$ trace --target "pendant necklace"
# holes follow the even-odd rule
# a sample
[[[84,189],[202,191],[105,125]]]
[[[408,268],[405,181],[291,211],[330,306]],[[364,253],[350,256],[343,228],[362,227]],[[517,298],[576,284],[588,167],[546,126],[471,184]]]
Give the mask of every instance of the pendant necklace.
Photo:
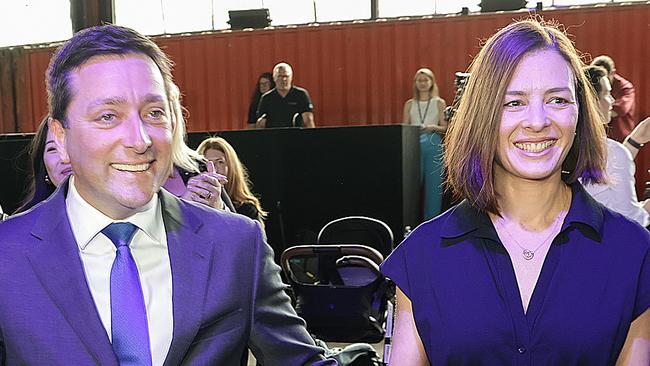
[[[416,101],[418,109],[419,116],[421,124],[422,125],[424,125],[424,122],[431,102],[431,98],[429,98],[427,102],[425,110],[423,116],[420,106],[420,100],[418,100]]]
[[[515,238],[509,231],[506,226],[497,219],[497,221],[507,234],[522,251],[522,255],[525,260],[529,261],[533,259],[535,254],[550,238],[557,228],[557,224],[562,220],[560,220],[563,216],[561,212],[555,220],[548,235],[546,237],[536,248],[532,250],[524,247]]]

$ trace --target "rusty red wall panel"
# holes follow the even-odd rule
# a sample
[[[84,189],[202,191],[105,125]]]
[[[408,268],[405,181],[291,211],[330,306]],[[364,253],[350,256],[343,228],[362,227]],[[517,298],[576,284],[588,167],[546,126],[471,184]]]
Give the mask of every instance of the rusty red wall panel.
[[[6,133],[15,132],[17,127],[16,122],[14,106],[15,99],[14,90],[13,77],[14,75],[12,70],[13,66],[13,54],[10,49],[0,50],[0,133]]]
[[[441,96],[450,103],[453,98],[454,72],[466,70],[473,56],[478,53],[480,42],[513,20],[527,17],[527,13],[500,13],[385,21],[374,21],[261,30],[164,37],[155,39],[176,62],[175,77],[184,95],[184,104],[189,111],[188,130],[193,131],[234,129],[244,128],[251,95],[258,75],[280,61],[289,62],[294,67],[295,83],[308,89],[314,102],[317,126],[401,123],[403,102],[411,96],[413,74],[419,67],[430,67],[437,76]],[[608,54],[616,60],[618,71],[636,85],[637,117],[650,115],[650,75],[646,66],[650,55],[645,38],[649,33],[650,5],[638,4],[546,11],[541,14],[547,19],[554,19],[566,26],[572,35],[578,49],[587,54],[586,61],[599,54]],[[15,54],[17,126],[20,132],[33,131],[39,119],[46,111],[44,84],[44,72],[52,49],[22,49]],[[645,171],[650,165],[650,151],[644,151],[639,161],[638,183],[650,178]],[[13,124],[3,119],[0,124],[5,130]]]
[[[42,48],[24,49],[18,48],[11,50],[14,52],[16,101],[16,116],[18,123],[18,130],[14,132],[31,132],[35,131],[42,118],[47,114],[47,98],[45,90],[45,71],[49,62],[51,55],[54,50],[53,48]]]
[[[479,51],[479,41],[514,19],[525,17],[524,13],[506,13],[394,21],[363,22],[356,24],[308,26],[270,30],[163,37],[157,39],[176,63],[175,76],[185,96],[184,102],[190,113],[189,130],[217,130],[243,127],[252,90],[259,73],[270,70],[277,61],[287,61],[294,66],[296,83],[309,89],[316,106],[318,125],[393,123],[401,121],[403,101],[410,97],[413,72],[420,67],[429,67],[436,73],[442,97],[451,102],[453,95],[453,72],[467,69],[470,59]],[[650,96],[647,92],[650,80],[645,70],[649,49],[641,46],[648,29],[649,4],[549,11],[542,13],[547,18],[556,19],[568,27],[581,51],[594,55],[606,52],[615,58],[619,71],[637,85],[638,116],[650,114]],[[33,120],[44,113],[45,101],[43,74],[52,49],[21,49],[16,60],[20,131],[30,131],[34,125]]]

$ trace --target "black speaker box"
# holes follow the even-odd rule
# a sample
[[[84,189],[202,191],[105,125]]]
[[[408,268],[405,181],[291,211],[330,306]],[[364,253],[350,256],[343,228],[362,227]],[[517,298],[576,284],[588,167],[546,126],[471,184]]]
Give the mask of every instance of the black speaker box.
[[[483,0],[480,2],[481,12],[509,11],[523,9],[526,5],[528,1],[522,0]]]
[[[236,10],[229,11],[229,20],[228,22],[232,30],[240,30],[246,28],[263,28],[269,26],[271,21],[269,9],[264,8],[260,9]]]

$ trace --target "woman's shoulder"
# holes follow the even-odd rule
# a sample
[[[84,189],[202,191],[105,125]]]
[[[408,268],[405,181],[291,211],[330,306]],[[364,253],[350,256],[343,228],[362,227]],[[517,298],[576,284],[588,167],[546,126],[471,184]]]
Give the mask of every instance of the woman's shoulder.
[[[257,208],[253,203],[249,202],[245,202],[238,205],[236,205],[236,209],[237,213],[248,217],[252,219],[257,220],[259,219],[259,212]]]
[[[620,213],[603,206],[601,208],[603,213],[602,238],[603,243],[615,245],[618,250],[622,248],[627,251],[644,253],[650,250],[650,231],[642,226],[637,222],[626,217]]]
[[[468,211],[473,211],[475,210],[465,201],[449,209],[445,212],[433,218],[422,223],[416,227],[400,245],[404,244],[406,250],[419,250],[423,249],[427,251],[434,250],[440,247],[440,243],[444,238],[457,236],[471,230],[471,228],[467,228],[466,224],[472,225],[476,222],[472,219],[469,219],[475,215],[468,215]]]
[[[457,250],[454,244],[459,242],[458,238],[462,238],[464,233],[472,231],[462,224],[465,219],[462,205],[453,207],[446,212],[421,224],[408,235],[393,251],[381,266],[382,273],[391,278],[407,295],[420,285],[410,282],[409,278],[416,278],[424,271],[431,271],[434,267],[436,272],[444,272],[445,268],[461,266],[468,258],[465,250]]]

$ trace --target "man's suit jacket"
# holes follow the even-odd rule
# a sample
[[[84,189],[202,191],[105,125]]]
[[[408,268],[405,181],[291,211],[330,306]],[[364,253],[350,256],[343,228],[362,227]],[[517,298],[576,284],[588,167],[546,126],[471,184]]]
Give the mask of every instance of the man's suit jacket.
[[[279,276],[279,267],[273,263],[272,251],[263,239],[259,224],[240,215],[221,212],[179,199],[161,189],[160,197],[171,265],[173,288],[173,337],[165,365],[238,365],[244,349],[248,346],[263,365],[302,365],[321,358],[322,349],[316,347],[304,328],[304,323],[292,309]],[[66,212],[65,201],[66,183],[49,198],[24,214],[12,217],[0,225],[0,365],[117,365],[117,361],[86,282],[82,263]]]

